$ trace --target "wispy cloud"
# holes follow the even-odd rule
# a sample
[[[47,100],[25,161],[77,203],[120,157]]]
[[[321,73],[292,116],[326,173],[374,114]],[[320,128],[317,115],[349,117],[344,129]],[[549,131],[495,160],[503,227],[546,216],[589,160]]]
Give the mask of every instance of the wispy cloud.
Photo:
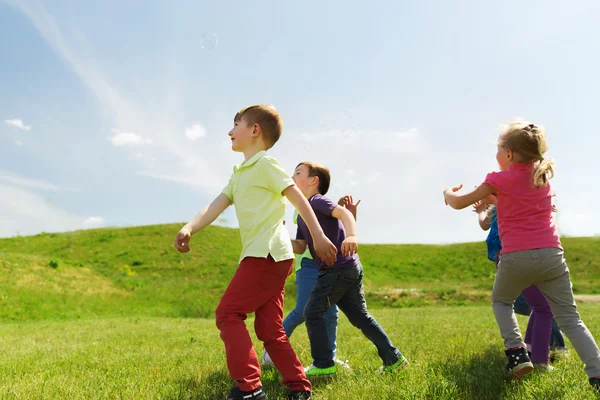
[[[91,228],[100,227],[106,224],[104,218],[95,216],[90,216],[92,217],[89,217],[83,221],[83,226],[87,228]]]
[[[121,132],[116,128],[111,130],[114,135],[109,137],[109,139],[114,146],[132,146],[149,144],[153,143],[152,139],[144,137],[135,133],[131,132]]]
[[[59,187],[51,183],[43,181],[24,178],[10,174],[6,172],[0,171],[0,181],[2,181],[17,185],[23,187],[46,190],[49,191],[57,191],[61,190]]]
[[[195,140],[202,137],[206,136],[206,132],[205,128],[201,125],[199,124],[195,124],[190,127],[186,128],[184,133],[187,138],[191,140]]]
[[[3,121],[7,124],[7,125],[15,127],[19,129],[28,131],[32,129],[32,125],[25,125],[23,121],[20,119],[11,119]]]
[[[26,235],[38,233],[42,231],[51,232],[69,231],[83,228],[83,218],[73,214],[49,202],[39,195],[22,188],[9,185],[0,184],[0,191],[2,195],[0,199],[0,237],[8,237],[18,235],[16,234]]]

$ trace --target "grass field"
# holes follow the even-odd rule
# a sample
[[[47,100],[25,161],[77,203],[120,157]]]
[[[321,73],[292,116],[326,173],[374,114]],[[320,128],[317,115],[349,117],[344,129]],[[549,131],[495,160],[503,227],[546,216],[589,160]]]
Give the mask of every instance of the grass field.
[[[240,248],[237,230],[211,226],[192,240],[192,252],[181,256],[170,244],[180,224],[86,231],[0,239],[0,399],[221,399],[231,385],[225,366],[224,352],[213,317],[216,304],[235,269]],[[580,360],[571,348],[570,357],[557,361],[554,373],[534,373],[522,382],[505,383],[502,379],[504,360],[502,342],[492,314],[489,297],[494,277],[494,265],[486,260],[484,242],[444,246],[408,245],[361,245],[359,251],[365,270],[369,308],[411,364],[398,374],[380,376],[373,373],[380,364],[374,347],[341,316],[338,338],[338,354],[353,367],[332,380],[315,382],[315,399],[598,399],[590,388]],[[568,238],[563,241],[577,294],[600,294],[600,238]],[[271,400],[286,394],[277,371],[269,367],[263,371],[263,384]],[[593,334],[600,338],[600,304],[585,303],[580,306],[581,315]],[[305,365],[311,362],[305,328],[299,327],[290,340]],[[287,282],[286,309],[292,309],[295,295],[293,274]],[[527,319],[519,317],[523,330]]]
[[[231,384],[226,368],[223,347],[212,319],[122,317],[74,321],[34,321],[3,324],[0,328],[0,391],[3,399],[222,399]],[[338,336],[338,356],[349,361],[352,370],[340,372],[335,379],[314,383],[314,399],[553,399],[593,399],[595,395],[588,383],[582,364],[572,349],[570,356],[555,363],[556,370],[551,373],[533,373],[523,381],[507,383],[501,379],[505,360],[499,335],[489,306],[433,307],[422,308],[380,309],[372,312],[410,362],[409,366],[393,375],[379,376],[373,372],[380,364],[375,348],[342,316]],[[270,367],[263,371],[263,385],[270,399],[283,398],[285,393],[279,373]],[[304,364],[311,361],[305,327],[299,327],[290,339]],[[584,319],[592,331],[600,336],[600,305],[584,305],[581,309]],[[527,319],[519,317],[523,327]]]

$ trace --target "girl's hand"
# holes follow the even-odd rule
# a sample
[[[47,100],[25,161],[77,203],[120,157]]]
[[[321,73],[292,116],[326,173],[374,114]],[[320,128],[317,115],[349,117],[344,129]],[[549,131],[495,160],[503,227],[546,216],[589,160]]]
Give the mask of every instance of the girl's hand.
[[[444,191],[444,196],[445,204],[448,205],[448,198],[452,196],[453,194],[463,188],[463,184],[460,184],[460,185],[453,187],[446,188]]]

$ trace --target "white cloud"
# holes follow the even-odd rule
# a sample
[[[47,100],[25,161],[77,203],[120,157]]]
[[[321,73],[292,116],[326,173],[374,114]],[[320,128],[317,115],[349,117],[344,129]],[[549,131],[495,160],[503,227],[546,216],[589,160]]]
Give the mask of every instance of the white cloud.
[[[84,227],[89,228],[99,227],[104,225],[106,223],[105,222],[104,218],[100,217],[91,216],[84,220],[83,223]]]
[[[149,144],[153,143],[152,139],[143,137],[143,136],[130,132],[121,132],[117,129],[111,129],[114,135],[109,137],[109,139],[114,146],[132,146]]]
[[[206,131],[204,127],[203,127],[199,124],[195,124],[185,129],[185,135],[188,139],[193,140],[206,136]]]
[[[9,183],[24,187],[46,190],[51,191],[57,191],[61,190],[58,186],[44,181],[34,180],[20,177],[1,171],[0,172],[0,181],[8,182]]]
[[[21,119],[10,119],[12,120],[7,120],[3,121],[8,125],[11,126],[24,130],[28,131],[32,129],[32,126],[30,125],[25,125]]]
[[[13,186],[0,184],[0,218],[0,237],[10,237],[18,234],[25,235],[35,234],[43,231],[50,232],[57,232],[74,230],[83,228],[83,219],[49,202],[41,196],[27,190]]]
[[[23,145],[25,143],[19,140],[16,140],[15,143],[16,144],[19,146]]]

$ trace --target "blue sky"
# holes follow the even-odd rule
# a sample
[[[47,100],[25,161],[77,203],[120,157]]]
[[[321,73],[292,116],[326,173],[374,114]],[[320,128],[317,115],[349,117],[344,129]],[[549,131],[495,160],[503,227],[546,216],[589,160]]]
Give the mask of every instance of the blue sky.
[[[237,109],[252,103],[273,103],[284,116],[285,133],[272,152],[291,173],[298,161],[313,160],[332,168],[332,199],[348,193],[362,200],[359,210],[359,241],[374,243],[445,243],[485,239],[471,210],[455,211],[443,206],[442,189],[453,184],[477,185],[496,167],[494,142],[502,123],[521,117],[546,126],[551,156],[556,159],[557,220],[562,233],[573,237],[600,234],[600,212],[593,202],[600,194],[593,179],[599,142],[597,117],[600,61],[600,3],[592,1],[408,2],[307,1],[303,2],[262,1],[247,3],[232,1],[108,1],[96,2],[0,0],[0,237],[105,226],[123,226],[186,221],[220,192],[241,155],[231,151],[227,134]],[[236,226],[234,210],[227,210],[219,224]]]

